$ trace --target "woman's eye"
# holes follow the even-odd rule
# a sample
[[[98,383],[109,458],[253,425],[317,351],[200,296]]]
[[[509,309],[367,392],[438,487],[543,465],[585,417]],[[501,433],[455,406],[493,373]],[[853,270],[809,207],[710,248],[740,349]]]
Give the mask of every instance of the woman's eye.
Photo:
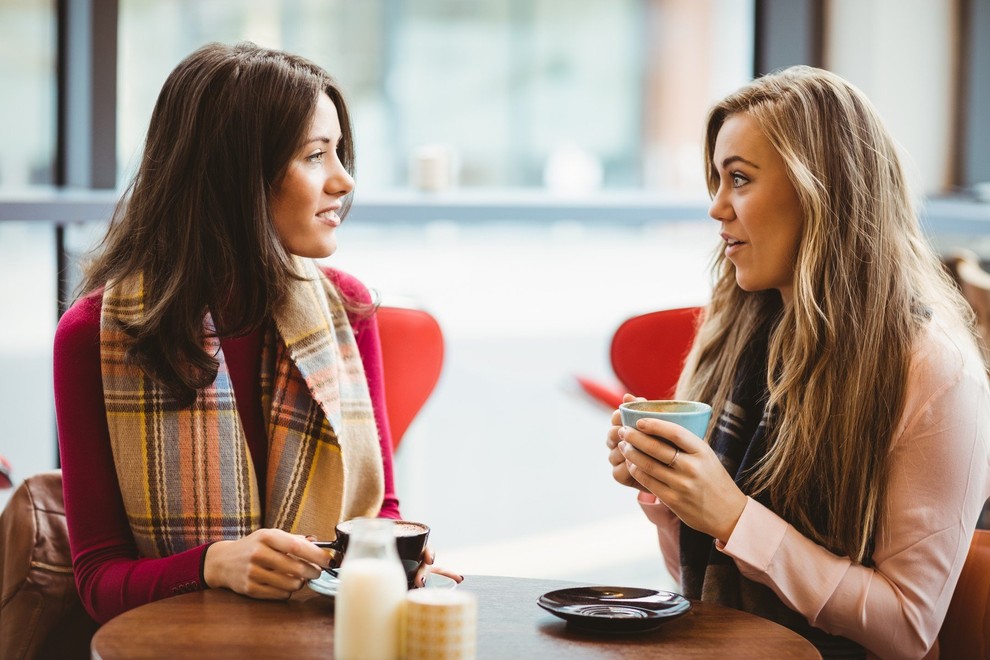
[[[320,151],[307,157],[308,161],[316,163],[321,163],[325,157],[326,151]]]
[[[738,173],[732,173],[731,178],[732,184],[734,188],[740,187],[748,182],[748,179],[744,176]]]

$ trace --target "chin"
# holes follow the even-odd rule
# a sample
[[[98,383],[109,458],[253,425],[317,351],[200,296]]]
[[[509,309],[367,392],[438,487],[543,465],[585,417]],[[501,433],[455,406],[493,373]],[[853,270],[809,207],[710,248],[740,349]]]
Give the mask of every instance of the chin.
[[[746,292],[753,293],[766,290],[771,287],[764,286],[754,283],[743,278],[738,278],[737,276],[736,281],[739,288]]]
[[[746,280],[737,276],[736,279],[737,286],[744,291],[751,292],[757,290],[750,286]]]
[[[325,246],[320,252],[319,256],[315,256],[314,258],[326,258],[332,256],[336,252],[337,246],[335,241],[329,245]]]
[[[337,245],[335,240],[330,240],[317,243],[308,243],[303,245],[285,246],[288,252],[296,256],[304,258],[319,259],[330,257],[336,252]]]

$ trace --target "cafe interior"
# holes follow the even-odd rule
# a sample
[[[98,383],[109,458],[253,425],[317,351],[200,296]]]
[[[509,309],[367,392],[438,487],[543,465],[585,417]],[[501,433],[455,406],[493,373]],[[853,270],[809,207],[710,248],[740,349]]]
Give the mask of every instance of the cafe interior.
[[[982,331],[990,326],[990,0],[361,0],[3,0],[0,9],[0,251],[0,482],[0,509],[28,477],[60,468],[52,384],[52,344],[59,317],[71,305],[85,262],[102,237],[114,205],[138,164],[152,107],[166,76],[183,57],[205,43],[247,41],[304,55],[329,71],[344,91],[354,128],[356,151],[354,203],[338,233],[338,249],[325,263],[360,278],[380,305],[386,394],[395,450],[395,486],[404,519],[427,523],[437,564],[466,576],[492,576],[678,591],[633,493],[612,479],[604,439],[623,392],[670,399],[697,313],[709,300],[712,261],[721,244],[710,211],[701,155],[706,111],[715,101],[761,74],[799,63],[835,71],[867,93],[897,141],[920,208],[923,230],[975,310]],[[637,332],[635,342],[666,342],[669,364],[647,366],[622,343]],[[984,592],[982,611],[964,624],[990,654],[990,621]],[[679,310],[683,337],[673,340],[664,310]],[[990,588],[990,549],[978,578]],[[486,654],[480,625],[478,657]]]

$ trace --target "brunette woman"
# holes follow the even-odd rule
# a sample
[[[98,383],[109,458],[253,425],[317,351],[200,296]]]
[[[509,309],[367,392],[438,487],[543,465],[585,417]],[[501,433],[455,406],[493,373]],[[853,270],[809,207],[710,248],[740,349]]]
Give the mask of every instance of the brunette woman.
[[[257,598],[285,598],[318,575],[328,556],[304,537],[332,539],[336,522],[358,516],[400,517],[393,486],[391,441],[384,406],[379,340],[369,292],[355,278],[312,261],[335,253],[338,228],[350,204],[354,150],[347,108],[336,84],[324,70],[302,57],[247,44],[203,46],[178,65],[166,81],[154,109],[139,170],[112,218],[101,252],[89,268],[78,300],[60,321],[55,342],[55,395],[67,518],[80,597],[93,617],[102,622],[129,608],[170,595],[210,587],[225,587]]]

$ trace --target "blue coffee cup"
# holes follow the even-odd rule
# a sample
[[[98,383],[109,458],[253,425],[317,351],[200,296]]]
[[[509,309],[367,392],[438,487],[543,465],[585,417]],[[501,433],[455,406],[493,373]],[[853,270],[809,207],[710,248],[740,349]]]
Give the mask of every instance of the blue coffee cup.
[[[619,408],[623,425],[632,428],[636,428],[636,423],[639,419],[648,418],[660,419],[678,424],[700,438],[704,438],[712,415],[712,408],[707,404],[700,402],[677,400],[641,400],[624,403]]]

